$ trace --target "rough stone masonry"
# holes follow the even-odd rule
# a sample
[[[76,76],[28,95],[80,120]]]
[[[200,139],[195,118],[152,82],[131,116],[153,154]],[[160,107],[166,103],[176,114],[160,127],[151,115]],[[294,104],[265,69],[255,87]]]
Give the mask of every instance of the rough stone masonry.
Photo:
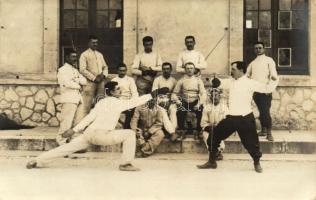
[[[21,124],[36,126],[59,126],[61,105],[59,101],[60,96],[59,87],[56,85],[41,85],[43,86],[33,85],[14,86],[10,85],[0,85],[0,113],[6,113],[8,117]],[[312,87],[279,87],[273,94],[273,98],[271,112],[273,123],[273,128],[276,129],[304,130],[316,130],[316,88]],[[254,112],[256,117],[258,118],[258,112],[256,106],[254,106]],[[259,120],[257,118],[257,127],[260,128]]]

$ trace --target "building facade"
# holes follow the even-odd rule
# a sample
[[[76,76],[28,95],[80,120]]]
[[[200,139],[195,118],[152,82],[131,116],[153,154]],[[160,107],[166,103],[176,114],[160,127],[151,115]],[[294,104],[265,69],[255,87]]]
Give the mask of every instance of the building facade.
[[[20,123],[39,126],[59,126],[60,115],[59,91],[56,76],[58,67],[63,64],[65,48],[74,48],[80,52],[86,48],[88,34],[94,34],[100,37],[100,49],[109,65],[111,73],[115,74],[115,65],[122,60],[130,67],[136,53],[142,51],[142,38],[148,34],[154,37],[154,49],[161,54],[163,61],[167,61],[175,65],[179,52],[184,49],[184,36],[189,35],[194,35],[196,39],[196,48],[204,54],[207,58],[208,67],[203,78],[215,73],[222,77],[227,77],[230,73],[230,63],[237,60],[244,60],[248,62],[255,57],[251,49],[253,41],[259,40],[264,41],[268,55],[273,57],[277,64],[277,69],[280,76],[280,83],[277,91],[273,93],[272,109],[273,125],[274,129],[289,129],[316,130],[316,47],[312,46],[316,43],[316,0],[156,0],[20,0],[0,0],[0,113],[4,112],[11,118]]]

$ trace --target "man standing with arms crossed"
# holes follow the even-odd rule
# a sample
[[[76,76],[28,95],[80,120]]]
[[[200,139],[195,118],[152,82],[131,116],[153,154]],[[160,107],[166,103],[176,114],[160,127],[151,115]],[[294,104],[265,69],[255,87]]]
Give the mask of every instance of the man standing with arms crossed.
[[[254,92],[267,93],[274,91],[278,83],[277,78],[272,77],[268,83],[264,84],[254,80],[250,79],[245,75],[247,67],[244,62],[238,61],[232,63],[231,74],[234,79],[230,84],[229,93],[229,108],[228,115],[222,120],[219,123],[214,129],[213,134],[210,134],[207,141],[209,153],[209,160],[205,164],[196,166],[200,169],[217,168],[216,157],[218,153],[218,148],[221,141],[226,139],[233,133],[237,131],[243,145],[251,156],[254,162],[254,168],[256,172],[261,173],[262,169],[260,163],[260,159],[262,155],[260,151],[259,141],[256,128],[255,120],[251,106],[252,97]]]
[[[254,51],[257,56],[249,65],[247,69],[247,76],[250,78],[265,84],[268,83],[271,77],[277,78],[277,74],[275,62],[272,58],[265,55],[264,43],[260,42],[256,42],[254,45]],[[267,140],[272,141],[274,140],[271,130],[272,125],[272,121],[270,113],[270,110],[272,98],[272,93],[262,93],[254,92],[253,99],[256,104],[259,111],[259,118],[261,125],[261,132],[259,132],[259,136],[266,136]]]
[[[142,41],[143,41],[144,51],[136,55],[133,62],[132,69],[132,74],[136,76],[136,84],[138,91],[139,95],[147,94],[151,92],[152,86],[154,79],[155,78],[158,71],[161,71],[161,66],[162,62],[161,57],[158,52],[154,52],[152,48],[153,46],[153,38],[150,36],[145,36]]]
[[[131,163],[134,159],[136,147],[136,139],[135,132],[130,129],[126,129],[114,130],[121,113],[126,110],[130,109],[143,104],[161,94],[166,94],[170,90],[167,88],[162,88],[154,91],[149,94],[127,100],[119,99],[121,95],[121,90],[117,82],[109,81],[105,86],[107,97],[99,101],[86,117],[78,124],[73,128],[68,130],[61,135],[65,138],[70,138],[77,132],[84,130],[83,134],[77,137],[70,142],[42,154],[35,159],[28,162],[26,166],[29,169],[39,167],[41,167],[47,163],[56,159],[73,153],[80,150],[85,149],[91,144],[98,145],[111,145],[123,143],[122,160],[119,169],[123,171],[139,171],[139,169],[133,166]]]
[[[94,99],[99,97],[104,96],[104,85],[106,78],[108,75],[108,67],[104,59],[102,54],[97,50],[98,44],[98,37],[91,35],[89,38],[88,49],[81,54],[79,62],[79,69],[81,74],[88,80],[87,85],[83,89],[82,95],[83,99],[83,103],[78,109],[79,111],[77,119],[75,120],[75,124],[77,123],[84,117],[88,114],[92,106]]]

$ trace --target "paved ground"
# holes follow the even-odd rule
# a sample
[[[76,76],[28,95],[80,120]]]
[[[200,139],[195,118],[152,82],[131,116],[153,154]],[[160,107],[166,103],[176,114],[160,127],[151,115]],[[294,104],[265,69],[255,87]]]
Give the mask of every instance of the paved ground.
[[[0,151],[0,200],[22,199],[26,200],[41,199],[56,199],[60,200],[67,199],[118,199],[127,200],[131,199],[160,200],[192,199],[196,200],[203,199],[235,199],[245,200],[249,199],[280,200],[316,200],[316,155],[287,155],[283,154],[265,155],[262,162],[264,173],[260,174],[254,172],[252,163],[247,154],[227,154],[224,161],[219,162],[218,170],[198,170],[194,165],[203,163],[207,156],[202,154],[162,154],[145,159],[136,159],[135,164],[143,170],[139,172],[122,172],[117,170],[119,154],[113,153],[91,153],[80,155],[78,159],[61,159],[51,164],[49,168],[26,170],[25,165],[28,156],[35,156],[39,152]]]

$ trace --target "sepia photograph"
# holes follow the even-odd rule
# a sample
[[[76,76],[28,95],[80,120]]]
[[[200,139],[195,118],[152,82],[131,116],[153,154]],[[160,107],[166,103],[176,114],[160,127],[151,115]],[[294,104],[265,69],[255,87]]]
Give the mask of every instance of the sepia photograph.
[[[0,0],[0,200],[195,200],[316,200],[316,0]]]

